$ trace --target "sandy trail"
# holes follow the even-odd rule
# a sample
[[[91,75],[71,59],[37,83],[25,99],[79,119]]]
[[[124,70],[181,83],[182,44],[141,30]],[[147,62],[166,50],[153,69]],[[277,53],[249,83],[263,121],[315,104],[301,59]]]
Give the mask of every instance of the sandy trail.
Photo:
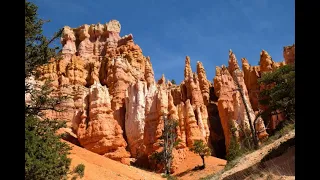
[[[293,130],[288,133],[282,137],[276,140],[272,143],[265,146],[258,150],[246,155],[240,159],[238,164],[237,164],[231,169],[225,172],[220,176],[219,180],[221,180],[236,173],[244,170],[260,163],[263,158],[273,149],[277,148],[278,147],[284,142],[295,137],[295,130]],[[288,158],[287,154],[285,157],[281,157],[273,159],[273,161],[271,161],[267,162],[267,165],[271,163],[273,164],[284,158]],[[291,150],[287,153],[292,156],[289,157],[293,156],[295,151]],[[293,170],[294,171],[293,167],[291,167]]]

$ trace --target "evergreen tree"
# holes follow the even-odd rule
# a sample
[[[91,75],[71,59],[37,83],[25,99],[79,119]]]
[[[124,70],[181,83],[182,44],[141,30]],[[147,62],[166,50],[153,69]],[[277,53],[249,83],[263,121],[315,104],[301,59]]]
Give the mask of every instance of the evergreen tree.
[[[292,65],[286,65],[279,68],[272,72],[268,72],[263,74],[261,78],[258,81],[259,84],[267,88],[265,88],[259,93],[260,99],[259,103],[268,107],[264,114],[271,114],[277,111],[283,112],[287,120],[295,121],[295,64]]]
[[[37,179],[41,180],[43,179],[58,180],[65,178],[68,171],[71,160],[67,156],[69,153],[70,148],[67,144],[60,141],[60,136],[55,135],[56,130],[62,127],[66,127],[64,121],[60,121],[52,120],[47,119],[40,121],[38,117],[33,115],[31,116],[26,116],[25,125],[25,179],[29,179],[32,180]]]
[[[38,8],[34,3],[25,0],[25,77],[29,76],[33,71],[33,69],[40,65],[47,63],[50,58],[55,57],[57,58],[56,50],[60,49],[57,47],[50,48],[49,45],[62,35],[62,29],[55,33],[52,39],[47,39],[42,33],[42,27],[44,23],[49,22],[38,18],[37,12]]]
[[[64,121],[51,120],[43,118],[41,112],[44,110],[51,109],[55,110],[56,104],[60,102],[62,98],[53,98],[49,97],[52,90],[49,87],[47,81],[39,90],[26,82],[25,91],[26,94],[31,94],[31,103],[25,103],[25,179],[36,179],[40,180],[45,179],[65,179],[68,172],[71,160],[67,156],[69,153],[70,147],[65,143],[60,141],[60,137],[55,134],[56,130],[67,125]],[[25,1],[25,78],[32,76],[35,68],[48,62],[51,57],[57,57],[56,52],[56,48],[50,48],[49,46],[54,40],[58,38],[61,33],[61,30],[55,35],[53,39],[49,40],[42,34],[42,25],[46,22],[37,18],[37,6],[31,2]]]

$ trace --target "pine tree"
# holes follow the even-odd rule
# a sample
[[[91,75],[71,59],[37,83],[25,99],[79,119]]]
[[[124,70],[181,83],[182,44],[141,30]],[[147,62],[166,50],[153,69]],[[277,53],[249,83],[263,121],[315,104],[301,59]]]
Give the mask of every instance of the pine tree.
[[[47,63],[49,59],[54,57],[57,58],[56,50],[60,49],[57,47],[50,48],[49,45],[62,35],[62,28],[54,35],[52,39],[47,39],[42,33],[42,27],[44,23],[49,22],[38,18],[37,12],[38,8],[34,3],[25,0],[25,78],[33,73],[33,70],[38,66]]]
[[[55,110],[56,104],[60,102],[62,98],[51,98],[50,96],[51,90],[47,81],[39,90],[26,82],[25,91],[26,94],[31,94],[31,103],[25,103],[25,179],[36,179],[40,180],[45,179],[65,179],[68,172],[71,160],[67,156],[69,153],[70,147],[65,143],[60,141],[61,136],[55,134],[58,129],[67,125],[64,121],[50,120],[43,117],[41,112],[44,110],[51,109]],[[37,18],[37,6],[31,2],[25,1],[25,78],[28,78],[34,74],[34,69],[40,65],[46,64],[51,57],[57,57],[56,50],[58,48],[50,48],[49,46],[53,41],[59,37],[60,31],[55,35],[53,39],[49,40],[42,34],[42,26],[45,21]]]
[[[288,120],[295,121],[295,64],[291,65],[286,65],[279,68],[272,72],[268,72],[263,74],[261,78],[258,81],[259,84],[269,88],[264,88],[259,95],[259,103],[262,105],[266,105],[268,108],[265,110],[266,114],[271,114],[277,111],[283,112]]]

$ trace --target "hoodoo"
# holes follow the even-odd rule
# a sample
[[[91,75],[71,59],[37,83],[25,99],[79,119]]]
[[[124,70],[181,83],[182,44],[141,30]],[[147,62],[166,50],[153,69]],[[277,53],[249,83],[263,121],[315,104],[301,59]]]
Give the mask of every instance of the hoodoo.
[[[112,159],[128,164],[130,160],[145,157],[149,158],[152,153],[159,150],[159,144],[165,120],[175,120],[179,123],[176,130],[180,144],[176,146],[173,155],[180,158],[173,158],[174,167],[182,162],[188,149],[193,146],[194,140],[203,140],[212,150],[212,155],[223,159],[230,145],[231,136],[235,135],[238,142],[244,140],[244,135],[240,128],[249,129],[249,122],[245,104],[249,110],[249,116],[254,120],[259,106],[257,94],[259,90],[258,80],[262,73],[271,71],[286,64],[295,63],[295,46],[285,46],[283,54],[284,62],[275,63],[265,49],[260,53],[260,66],[251,66],[246,58],[242,58],[242,71],[239,66],[235,55],[230,49],[228,66],[216,67],[216,77],[209,77],[213,82],[207,79],[205,68],[200,61],[196,62],[196,72],[192,72],[191,59],[187,56],[185,60],[184,79],[178,86],[170,82],[166,83],[164,75],[157,83],[154,77],[154,72],[150,57],[144,56],[140,47],[134,42],[132,34],[120,36],[121,24],[116,20],[112,20],[105,24],[82,25],[76,28],[65,26],[61,37],[62,51],[62,58],[58,60],[51,59],[49,63],[38,68],[38,76],[33,81],[41,83],[49,79],[53,80],[50,85],[54,90],[53,96],[68,95],[68,99],[58,105],[64,108],[64,112],[45,111],[46,116],[61,119],[67,120],[69,128],[76,134],[81,146],[91,151]],[[260,117],[256,126],[259,132],[259,139],[268,138],[264,121]],[[238,81],[244,94],[243,100],[234,81]],[[272,129],[276,126],[278,122],[273,122]],[[205,67],[210,70],[215,67]]]

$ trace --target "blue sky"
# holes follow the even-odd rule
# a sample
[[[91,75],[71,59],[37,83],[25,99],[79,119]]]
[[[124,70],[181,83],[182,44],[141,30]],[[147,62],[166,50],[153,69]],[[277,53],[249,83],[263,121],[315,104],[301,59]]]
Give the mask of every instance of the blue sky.
[[[150,56],[157,81],[163,73],[168,79],[175,79],[178,84],[183,80],[183,74],[185,55],[190,56],[193,71],[196,71],[196,62],[200,61],[203,63],[210,81],[214,78],[216,66],[227,65],[228,61],[228,50],[232,49],[241,65],[241,58],[246,57],[251,65],[257,65],[261,50],[266,49],[275,61],[283,61],[283,46],[294,44],[295,39],[294,0],[171,0],[90,0],[32,0],[39,8],[38,13],[40,18],[52,20],[43,26],[44,34],[50,37],[56,31],[64,26],[77,27],[83,24],[105,23],[112,19],[116,19],[120,21],[122,27],[120,35],[133,34],[135,42],[141,47],[145,56]]]

